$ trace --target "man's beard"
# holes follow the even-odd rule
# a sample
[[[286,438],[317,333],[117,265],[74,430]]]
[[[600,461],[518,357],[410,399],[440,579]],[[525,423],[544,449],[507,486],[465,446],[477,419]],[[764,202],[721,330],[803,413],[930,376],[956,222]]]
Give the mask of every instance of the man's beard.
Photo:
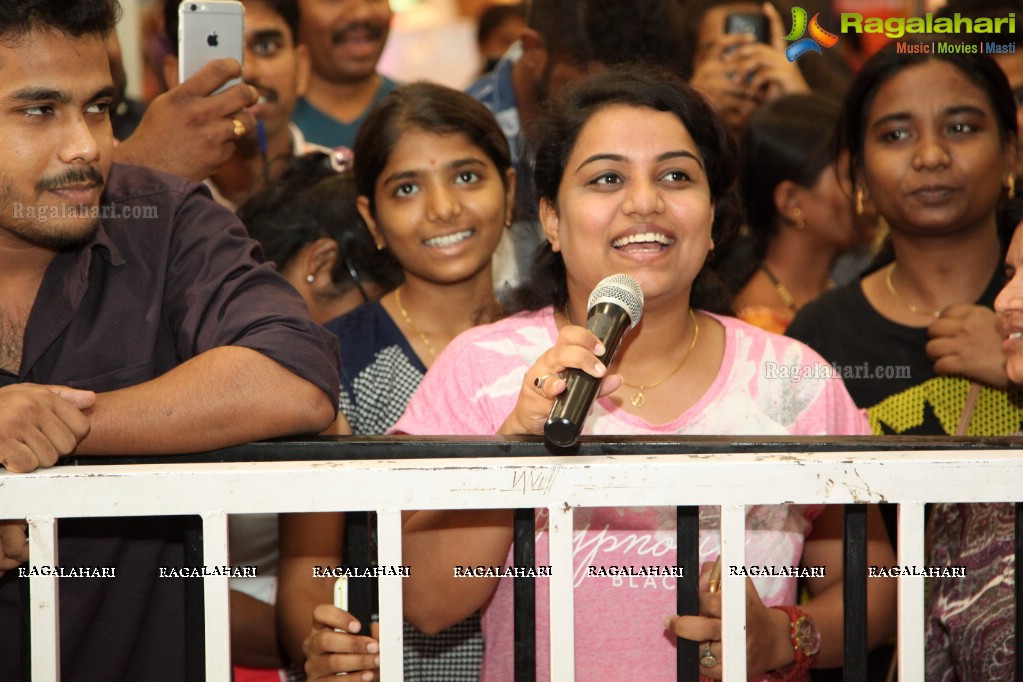
[[[99,207],[81,205],[72,207],[58,204],[50,206],[22,203],[19,208],[10,181],[0,177],[0,232],[5,232],[19,240],[37,247],[57,251],[74,250],[90,242],[95,236],[100,226]],[[51,188],[57,188],[77,182],[99,179],[102,184],[102,176],[94,168],[83,173],[72,171],[53,178],[43,179],[37,183],[36,189],[39,194]],[[48,217],[53,210],[65,216],[80,213],[97,215],[83,225],[69,225],[62,221],[62,216]],[[33,214],[28,217],[17,217],[17,211]]]

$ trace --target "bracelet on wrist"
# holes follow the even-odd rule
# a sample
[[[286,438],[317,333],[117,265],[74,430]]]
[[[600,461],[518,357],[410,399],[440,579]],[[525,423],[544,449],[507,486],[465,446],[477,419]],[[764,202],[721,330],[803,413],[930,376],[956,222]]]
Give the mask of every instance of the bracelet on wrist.
[[[789,636],[795,655],[795,662],[788,666],[776,670],[771,673],[772,679],[787,682],[791,682],[802,679],[818,656],[821,648],[821,638],[819,630],[810,616],[796,606],[775,606],[770,608],[782,611],[787,615],[790,627]]]

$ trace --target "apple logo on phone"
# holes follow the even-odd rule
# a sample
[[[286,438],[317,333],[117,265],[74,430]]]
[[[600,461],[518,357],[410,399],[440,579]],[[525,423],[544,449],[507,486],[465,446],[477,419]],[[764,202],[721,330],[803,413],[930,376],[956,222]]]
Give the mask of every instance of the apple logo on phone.
[[[219,39],[215,31],[207,36],[207,42],[208,46],[213,47],[217,47],[218,45]]]

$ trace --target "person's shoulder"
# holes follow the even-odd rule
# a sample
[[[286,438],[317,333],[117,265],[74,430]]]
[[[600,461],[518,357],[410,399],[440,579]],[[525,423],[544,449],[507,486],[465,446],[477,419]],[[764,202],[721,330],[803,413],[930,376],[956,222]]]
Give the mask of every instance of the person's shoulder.
[[[487,366],[491,368],[509,363],[516,364],[528,358],[537,357],[552,346],[557,335],[552,309],[548,307],[535,311],[520,312],[490,323],[474,326],[455,337],[440,355],[445,364]]]
[[[548,332],[553,322],[553,313],[551,307],[533,311],[525,311],[510,315],[493,322],[473,327],[459,335],[458,339],[465,343],[478,343],[496,340],[509,340],[526,335],[532,335],[535,331]]]
[[[482,75],[464,91],[484,104],[493,111],[515,107],[514,89],[512,79],[512,69],[522,50],[517,46],[513,46],[490,72]]]
[[[115,163],[111,168],[104,191],[104,200],[109,203],[119,203],[153,196],[159,194],[169,194],[183,196],[200,188],[201,184],[180,176],[168,173],[144,166]]]
[[[340,316],[326,322],[322,325],[340,338],[363,337],[382,322],[386,322],[390,318],[379,301],[368,301]]]
[[[796,319],[802,318],[816,318],[820,319],[847,315],[855,309],[861,306],[865,301],[859,279],[847,284],[829,289],[812,301],[803,306],[796,315]]]
[[[378,99],[385,96],[399,87],[401,83],[383,74],[378,72],[379,79]]]
[[[496,88],[496,82],[497,74],[492,71],[481,76],[466,88],[465,92],[478,100],[484,101]]]
[[[324,328],[336,337],[340,348],[342,374],[353,377],[381,362],[388,364],[393,363],[397,357],[404,357],[413,362],[414,354],[400,330],[379,301],[369,301],[340,316],[323,323]],[[425,371],[417,368],[418,373]]]
[[[736,349],[744,349],[751,353],[755,353],[762,358],[779,358],[790,357],[794,355],[808,359],[812,361],[820,360],[819,354],[803,342],[785,335],[769,331],[735,317],[719,315],[713,315],[725,328],[727,337]]]
[[[102,199],[101,218],[106,233],[115,241],[122,244],[163,244],[169,240],[194,241],[218,232],[224,233],[237,229],[242,229],[234,213],[216,203],[205,185],[183,177],[142,166],[123,164],[114,164],[108,176]]]
[[[810,340],[837,333],[847,333],[852,329],[856,329],[874,318],[873,310],[865,298],[859,279],[847,284],[828,290],[799,310],[787,329],[786,334],[791,337],[813,343]]]

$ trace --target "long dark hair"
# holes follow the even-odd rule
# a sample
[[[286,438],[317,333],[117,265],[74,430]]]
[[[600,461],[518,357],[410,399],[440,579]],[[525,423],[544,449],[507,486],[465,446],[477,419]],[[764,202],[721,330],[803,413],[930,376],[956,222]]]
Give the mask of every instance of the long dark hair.
[[[674,113],[690,133],[702,156],[715,209],[712,231],[715,246],[693,284],[691,305],[716,312],[731,313],[730,297],[718,265],[736,232],[741,218],[741,211],[735,189],[736,148],[715,111],[699,94],[680,79],[667,72],[648,68],[634,67],[606,71],[584,77],[553,100],[526,129],[528,157],[531,163],[538,198],[557,205],[559,187],[567,161],[586,122],[605,107],[619,104]],[[511,312],[537,309],[550,305],[560,309],[566,305],[568,298],[565,266],[561,255],[545,243],[538,251],[527,283],[512,293],[507,309]]]

